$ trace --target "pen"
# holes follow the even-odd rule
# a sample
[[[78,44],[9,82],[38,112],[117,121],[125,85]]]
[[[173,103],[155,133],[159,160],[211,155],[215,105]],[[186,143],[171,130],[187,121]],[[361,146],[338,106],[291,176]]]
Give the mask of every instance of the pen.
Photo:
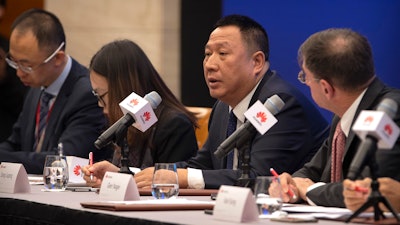
[[[360,192],[365,194],[368,193],[368,188],[361,187],[359,186],[355,186],[355,189],[354,189],[356,192]]]
[[[89,155],[89,162],[90,168],[93,164],[93,152],[90,152]],[[92,182],[93,178],[93,174],[94,173],[90,172],[90,179]]]
[[[291,198],[296,199],[297,197],[290,188],[288,188],[288,192],[287,192]],[[279,179],[279,176],[277,172],[272,168],[270,168],[270,171],[273,176]]]

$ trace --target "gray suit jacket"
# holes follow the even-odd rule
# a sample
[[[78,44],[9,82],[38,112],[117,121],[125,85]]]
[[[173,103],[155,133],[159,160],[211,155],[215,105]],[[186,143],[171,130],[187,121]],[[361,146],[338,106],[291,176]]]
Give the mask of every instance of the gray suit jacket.
[[[98,105],[96,97],[93,96],[87,69],[73,59],[71,70],[60,91],[54,103],[48,122],[41,151],[40,153],[33,152],[33,147],[35,140],[34,134],[35,126],[35,114],[41,91],[40,88],[31,88],[26,97],[22,111],[19,116],[18,121],[14,124],[11,136],[4,142],[0,144],[0,162],[17,162],[23,164],[28,173],[35,174],[39,174],[43,173],[43,168],[45,155],[50,154],[55,154],[58,143],[62,142],[64,147],[64,154],[87,158],[90,151],[93,151],[96,160],[100,160],[106,158],[111,158],[111,151],[97,151],[94,146],[94,142],[106,125],[106,120],[101,109]]]
[[[341,207],[345,207],[344,201],[342,193],[343,190],[341,182],[337,183],[330,183],[331,177],[331,152],[332,140],[335,128],[339,120],[336,115],[332,121],[330,134],[313,159],[302,168],[293,174],[294,177],[302,177],[309,178],[315,182],[324,182],[328,184],[315,188],[307,193],[307,197],[317,205]],[[351,124],[353,124],[362,110],[373,110],[380,102],[383,98],[390,98],[396,101],[400,106],[400,90],[396,89],[392,89],[384,85],[377,77],[369,87],[361,101]],[[391,177],[400,181],[400,139],[398,139],[392,150],[378,150],[376,153],[376,159],[379,166],[379,176]],[[351,129],[346,141],[345,152],[342,169],[342,177],[346,177],[353,158],[361,141]],[[400,126],[400,110],[398,110],[394,120]],[[368,166],[366,167],[362,174],[365,177],[370,175]]]

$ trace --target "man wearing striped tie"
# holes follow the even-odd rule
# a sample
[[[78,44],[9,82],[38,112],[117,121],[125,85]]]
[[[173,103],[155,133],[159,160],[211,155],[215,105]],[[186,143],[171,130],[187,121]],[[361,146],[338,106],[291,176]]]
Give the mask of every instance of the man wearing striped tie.
[[[47,11],[36,9],[31,9],[20,15],[13,23],[10,38],[10,50],[5,58],[8,65],[15,69],[18,76],[23,84],[31,87],[26,97],[22,111],[13,127],[12,134],[7,140],[0,144],[0,161],[22,163],[29,174],[43,174],[44,159],[47,154],[57,154],[57,144],[63,143],[63,154],[87,158],[89,151],[95,151],[94,142],[106,124],[104,116],[95,96],[91,92],[91,87],[87,69],[76,61],[66,53],[66,39],[62,25],[55,15]],[[109,151],[99,151],[94,154],[99,159],[108,158]]]
[[[318,32],[310,36],[299,48],[299,63],[301,70],[298,75],[299,81],[308,86],[315,102],[321,107],[334,113],[330,134],[311,161],[291,176],[289,171],[280,175],[280,181],[284,190],[292,189],[299,198],[295,199],[286,194],[283,198],[285,202],[296,202],[305,201],[312,205],[346,207],[343,195],[343,181],[347,176],[356,153],[360,151],[359,147],[363,142],[351,128],[362,110],[375,110],[383,99],[391,99],[399,105],[400,101],[400,90],[387,86],[376,76],[371,47],[366,37],[350,29],[344,28],[333,28]],[[376,152],[376,162],[379,166],[379,175],[391,178],[395,180],[400,180],[400,166],[399,162],[400,154],[400,139],[398,139],[391,150],[380,150]],[[359,178],[370,177],[373,173],[366,167]],[[394,122],[400,125],[400,110],[394,113]],[[354,184],[347,180],[346,187],[354,191]],[[375,155],[371,156],[375,159]]]

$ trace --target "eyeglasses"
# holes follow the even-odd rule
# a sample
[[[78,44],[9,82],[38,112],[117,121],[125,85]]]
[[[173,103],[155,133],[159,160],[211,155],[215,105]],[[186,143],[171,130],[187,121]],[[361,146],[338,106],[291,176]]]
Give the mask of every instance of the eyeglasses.
[[[34,72],[34,70],[47,63],[56,55],[65,44],[65,42],[62,42],[58,48],[48,57],[40,64],[34,67],[30,66],[25,66],[13,60],[9,57],[9,53],[7,53],[7,55],[5,59],[9,66],[17,70],[19,69],[26,73],[30,73]]]
[[[308,80],[306,80],[306,75],[304,71],[302,70],[300,70],[298,74],[298,79],[301,83],[306,84],[310,81]],[[322,79],[313,78],[314,81],[318,81]]]
[[[100,104],[100,106],[105,107],[106,105],[105,100],[103,99],[106,94],[107,96],[108,92],[109,91],[107,91],[101,95],[100,95],[94,90],[92,90],[92,94],[96,97],[97,97],[98,101]]]

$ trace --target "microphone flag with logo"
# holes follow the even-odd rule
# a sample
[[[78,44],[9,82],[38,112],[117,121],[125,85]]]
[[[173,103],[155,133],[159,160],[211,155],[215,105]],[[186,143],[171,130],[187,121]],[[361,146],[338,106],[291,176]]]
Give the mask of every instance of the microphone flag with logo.
[[[259,100],[245,112],[245,114],[247,121],[243,124],[223,142],[222,142],[214,153],[215,157],[222,158],[235,148],[237,143],[243,143],[251,138],[258,130],[262,135],[269,130],[278,120],[272,115],[275,115],[283,108],[285,104],[279,96],[275,94],[269,98],[265,101],[264,106]]]
[[[351,163],[347,176],[350,180],[355,180],[361,173],[364,167],[369,161],[371,157],[375,157],[375,152],[377,149],[392,149],[400,133],[399,128],[396,123],[392,120],[397,112],[398,105],[393,99],[385,98],[380,102],[375,110],[363,110],[358,117],[352,128],[353,130],[362,141]]]
[[[119,104],[122,111],[125,115],[122,117],[99,136],[95,143],[96,148],[100,149],[104,147],[109,143],[115,139],[115,134],[118,130],[124,126],[127,127],[131,125],[135,127],[140,131],[144,132],[154,124],[158,121],[158,120],[153,110],[160,104],[162,100],[160,96],[156,91],[152,91],[143,98],[133,92],[127,97]]]

